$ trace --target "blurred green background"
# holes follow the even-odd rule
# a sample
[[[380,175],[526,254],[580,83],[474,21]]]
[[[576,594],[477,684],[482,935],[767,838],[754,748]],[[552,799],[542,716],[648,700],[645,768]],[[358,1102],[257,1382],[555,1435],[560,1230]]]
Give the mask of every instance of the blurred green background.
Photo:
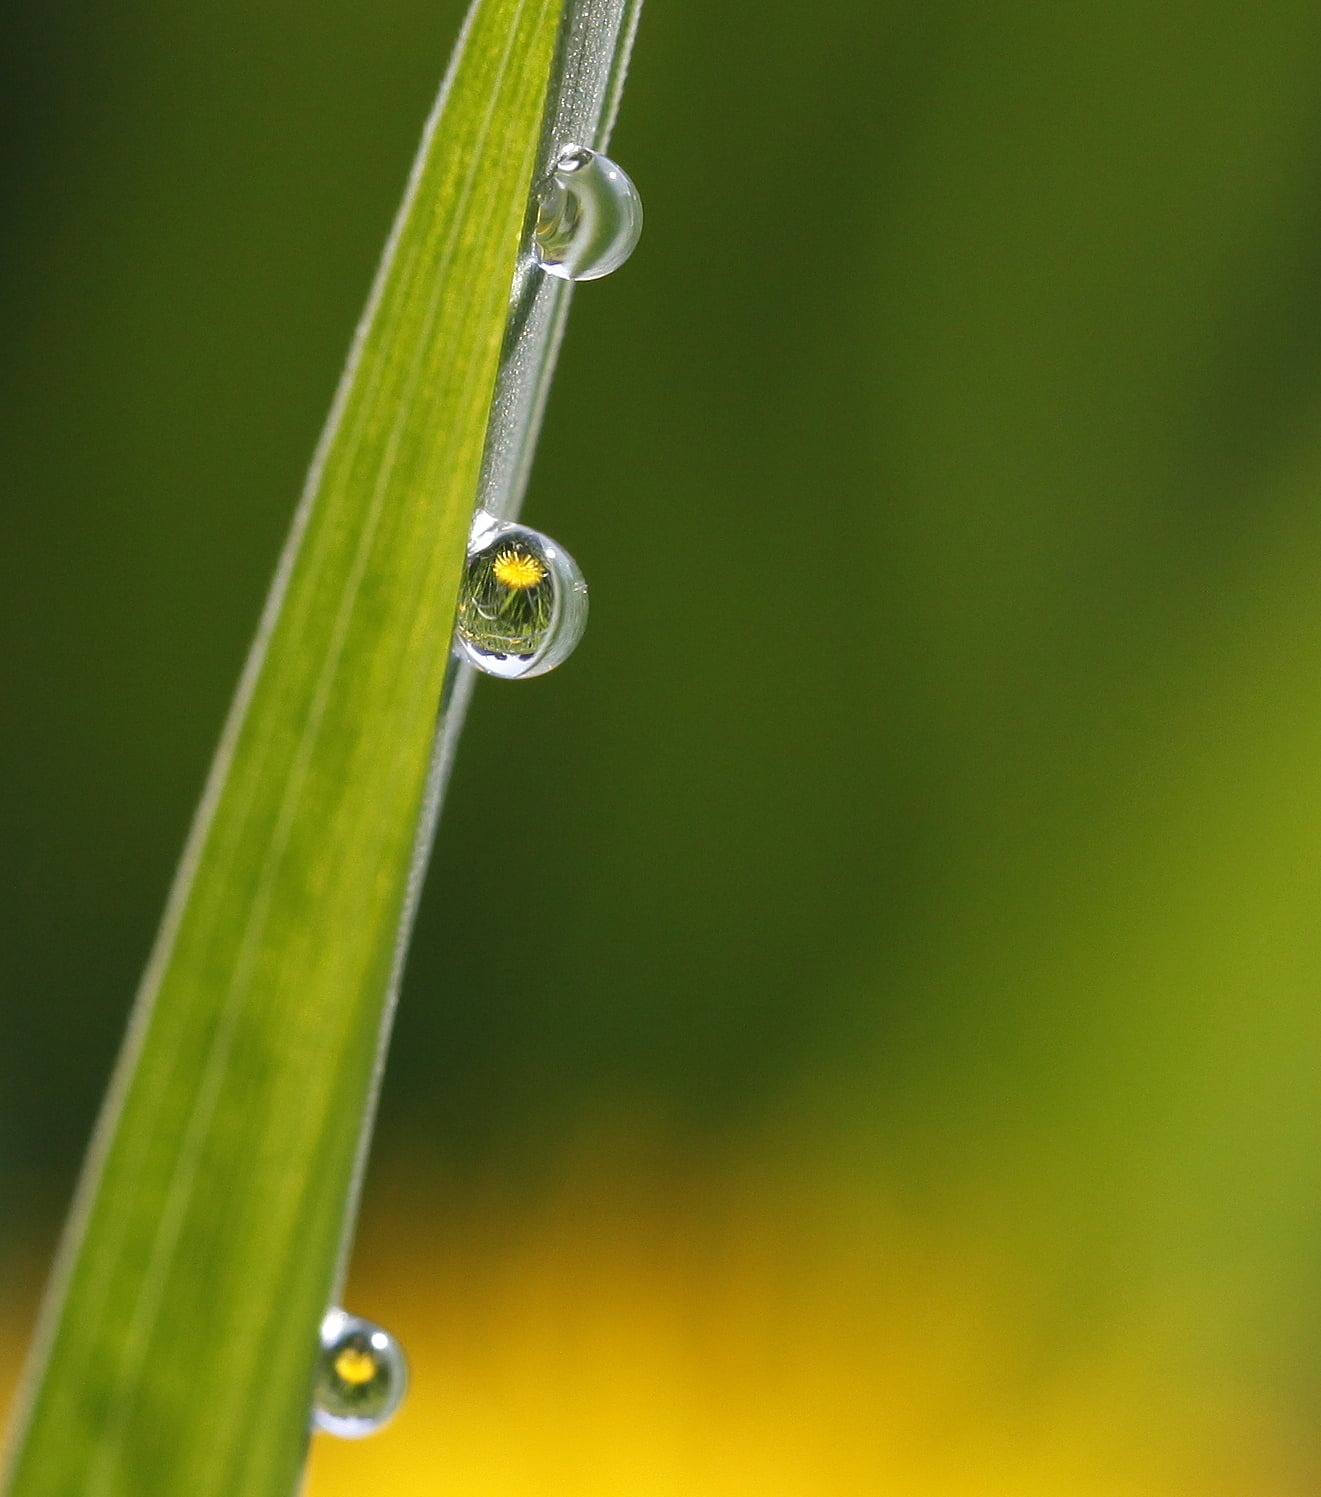
[[[573,661],[545,680],[480,683],[418,929],[390,1065],[351,1301],[414,1347],[415,1405],[378,1442],[317,1452],[312,1491],[583,1494],[1167,1494],[1302,1497],[1321,1470],[1321,140],[1321,11],[1303,2],[1056,5],[1037,0],[730,6],[649,0],[613,152],[642,188],[649,225],[631,264],[579,293],[525,516],[571,549],[592,583],[593,624]],[[4,612],[0,1317],[22,1335],[220,724],[461,8],[451,0],[169,6],[159,0],[20,0],[4,18],[0,611]]]

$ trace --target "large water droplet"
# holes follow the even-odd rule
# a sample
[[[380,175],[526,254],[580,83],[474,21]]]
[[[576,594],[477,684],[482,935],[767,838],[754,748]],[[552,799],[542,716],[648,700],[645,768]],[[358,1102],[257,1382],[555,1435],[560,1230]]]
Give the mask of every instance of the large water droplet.
[[[565,146],[552,171],[537,187],[538,214],[534,235],[535,250],[541,267],[554,276],[575,281],[599,279],[618,268],[630,256],[642,232],[641,198],[629,177],[610,159],[585,147]]]
[[[586,583],[571,556],[540,532],[481,513],[473,528],[461,590],[456,623],[456,647],[461,656],[486,673],[510,679],[540,675],[562,662],[574,650],[585,628],[588,604]]]
[[[325,1314],[320,1331],[321,1347],[314,1401],[314,1421],[322,1429],[339,1437],[356,1438],[371,1434],[384,1425],[398,1409],[407,1387],[407,1364],[398,1342],[378,1325],[336,1308]]]

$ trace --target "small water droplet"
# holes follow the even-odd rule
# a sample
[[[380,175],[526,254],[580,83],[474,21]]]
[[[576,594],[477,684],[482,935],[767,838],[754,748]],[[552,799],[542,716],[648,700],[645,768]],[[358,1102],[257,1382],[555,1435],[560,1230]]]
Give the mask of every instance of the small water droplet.
[[[583,146],[565,146],[552,171],[538,186],[534,244],[540,266],[550,274],[573,282],[605,277],[628,259],[640,238],[643,214],[640,196],[630,178],[612,160]]]
[[[456,650],[484,673],[509,678],[523,678],[543,674],[562,662],[574,650],[585,628],[588,606],[587,585],[571,556],[542,533],[524,526],[479,513],[470,541],[456,620]]]
[[[407,1364],[398,1342],[378,1325],[336,1308],[325,1314],[320,1331],[321,1347],[314,1401],[314,1420],[318,1427],[339,1437],[356,1438],[371,1434],[383,1426],[398,1409],[407,1387]]]

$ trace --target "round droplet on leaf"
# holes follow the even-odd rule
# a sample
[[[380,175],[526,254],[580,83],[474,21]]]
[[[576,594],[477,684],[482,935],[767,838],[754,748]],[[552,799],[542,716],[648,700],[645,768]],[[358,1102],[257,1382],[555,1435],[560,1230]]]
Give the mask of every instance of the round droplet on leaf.
[[[550,274],[572,281],[592,280],[606,276],[626,261],[638,242],[642,227],[642,205],[636,187],[622,169],[607,157],[581,146],[566,146],[551,172],[538,186],[534,243],[539,265]]]
[[[334,1308],[323,1319],[320,1334],[321,1345],[314,1402],[314,1420],[318,1427],[339,1437],[356,1438],[371,1434],[383,1426],[398,1409],[407,1387],[407,1365],[399,1343],[378,1325]]]
[[[455,642],[458,654],[485,673],[512,679],[540,675],[562,662],[574,650],[586,626],[587,586],[574,560],[550,538],[527,527],[481,514],[473,529],[459,598]]]

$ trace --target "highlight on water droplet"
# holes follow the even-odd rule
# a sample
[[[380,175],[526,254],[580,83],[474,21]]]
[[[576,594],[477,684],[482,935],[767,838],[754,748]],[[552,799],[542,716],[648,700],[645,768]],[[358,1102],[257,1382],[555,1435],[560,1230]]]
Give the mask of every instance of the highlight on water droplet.
[[[407,1388],[407,1364],[398,1342],[380,1326],[335,1307],[324,1316],[320,1330],[320,1353],[313,1411],[315,1425],[330,1433],[348,1439],[369,1435],[379,1429],[396,1413]]]
[[[540,266],[550,274],[571,281],[595,280],[607,275],[628,260],[640,237],[643,218],[641,200],[634,184],[618,165],[605,156],[584,147],[569,144],[561,152],[551,173],[538,184],[534,246]]]
[[[579,642],[586,624],[588,601],[586,582],[572,557],[543,533],[481,512],[473,528],[461,587],[456,623],[455,646],[460,656],[487,674],[513,679],[542,675],[566,659]]]

